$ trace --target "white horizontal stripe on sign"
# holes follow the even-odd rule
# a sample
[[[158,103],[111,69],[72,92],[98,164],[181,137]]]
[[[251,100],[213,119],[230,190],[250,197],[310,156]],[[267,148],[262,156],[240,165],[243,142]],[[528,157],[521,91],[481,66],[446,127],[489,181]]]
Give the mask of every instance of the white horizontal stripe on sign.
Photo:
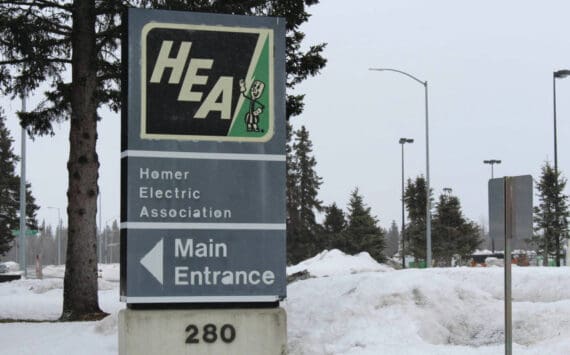
[[[217,153],[195,152],[183,152],[161,151],[133,150],[126,150],[121,153],[121,158],[130,157],[157,158],[195,159],[214,160],[239,160],[262,161],[275,161],[284,162],[286,159],[286,155],[272,154],[252,154],[230,153]]]
[[[181,296],[177,297],[173,296],[169,297],[129,297],[121,296],[120,298],[121,302],[134,303],[199,303],[244,302],[274,302],[279,300],[279,296]]]
[[[164,222],[123,222],[121,225],[121,229],[189,229],[212,230],[286,230],[286,224],[282,223],[186,223],[180,222],[176,223]]]

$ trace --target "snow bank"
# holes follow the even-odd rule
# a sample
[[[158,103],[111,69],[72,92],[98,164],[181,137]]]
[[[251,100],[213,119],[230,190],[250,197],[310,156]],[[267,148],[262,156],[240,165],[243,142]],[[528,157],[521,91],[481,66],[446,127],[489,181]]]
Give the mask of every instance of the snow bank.
[[[307,269],[314,277],[288,285],[288,298],[282,305],[287,310],[289,355],[375,355],[379,354],[442,355],[493,355],[504,353],[503,312],[503,268],[447,268],[395,270],[376,262],[366,253],[351,256],[332,249],[289,268],[288,274]],[[566,355],[570,346],[570,268],[513,267],[513,322],[514,352],[518,355]],[[111,315],[98,322],[70,323],[0,323],[1,354],[32,355],[38,354],[61,355],[75,354],[90,355],[106,355],[117,354],[117,312],[125,306],[119,302],[118,285],[118,265],[100,266],[99,293],[100,307]],[[54,320],[59,317],[62,305],[62,280],[58,278],[46,278],[42,280],[21,280],[0,284],[0,318]],[[62,269],[52,269],[51,275],[61,274]]]
[[[74,354],[89,355],[109,355],[118,353],[116,329],[108,334],[104,334],[96,330],[98,324],[106,321],[97,322],[50,323],[16,323],[0,324],[0,339],[2,343],[1,354],[20,355],[69,355]]]
[[[63,278],[65,271],[64,265],[56,266],[50,265],[43,268],[44,279],[23,279],[5,283],[0,283],[0,318],[7,319],[52,320],[57,320],[61,314],[63,303]],[[118,264],[100,266],[100,277],[98,281],[100,305],[104,311],[111,313],[123,308],[123,304],[119,303],[118,286]]]
[[[312,258],[306,260],[298,264],[287,268],[287,275],[306,270],[313,276],[324,277],[334,275],[354,274],[354,273],[378,271],[386,271],[393,270],[392,268],[379,263],[375,260],[365,251],[354,256],[348,255],[337,249],[326,250],[318,254]]]
[[[503,270],[499,268],[453,268],[392,270],[347,274],[343,265],[350,264],[350,256],[337,254],[328,256],[327,264],[340,266],[337,273],[328,268],[327,278],[315,278],[292,283],[288,289],[288,298],[284,305],[288,313],[290,354],[296,354],[476,354],[502,354],[504,345],[503,294]],[[567,354],[570,344],[570,268],[522,268],[514,267],[513,272],[513,331],[514,349],[517,354]]]
[[[107,281],[118,282],[120,281],[120,268],[119,264],[99,264],[97,265],[99,279],[100,278]],[[47,265],[42,268],[42,271],[44,278],[63,278],[65,273],[65,265]]]
[[[63,279],[64,277],[65,271],[65,267],[62,265],[47,265],[42,268],[42,273],[45,279],[46,278],[59,278]]]
[[[17,319],[52,320],[57,319],[60,315],[62,307],[63,284],[62,280],[55,279],[37,280],[26,279],[9,282],[0,283],[0,318]]]
[[[57,355],[79,354],[84,355],[106,355],[117,354],[118,350],[117,338],[118,328],[117,312],[125,306],[119,302],[118,285],[118,264],[100,266],[99,290],[99,303],[102,310],[111,314],[100,322],[84,322],[62,323],[57,322],[29,323],[24,322],[10,323],[0,323],[0,332],[1,354],[20,355],[34,355],[38,354]],[[25,319],[29,320],[54,321],[60,317],[62,309],[63,293],[63,277],[65,270],[63,266],[47,266],[43,268],[44,278],[43,280],[32,279],[19,280],[7,283],[0,283],[0,319]]]

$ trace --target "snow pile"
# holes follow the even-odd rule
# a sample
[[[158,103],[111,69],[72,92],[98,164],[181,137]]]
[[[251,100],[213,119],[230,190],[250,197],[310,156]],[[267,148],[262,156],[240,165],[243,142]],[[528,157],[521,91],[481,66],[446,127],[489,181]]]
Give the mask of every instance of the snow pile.
[[[366,251],[353,256],[347,255],[337,249],[326,250],[318,254],[312,258],[306,260],[298,264],[287,268],[287,274],[290,275],[307,269],[311,276],[324,277],[332,275],[351,274],[370,271],[388,271],[393,269],[385,265],[379,263],[370,256]]]
[[[55,320],[60,316],[62,307],[63,281],[59,279],[46,279],[42,280],[28,279],[24,279],[15,281],[0,283],[0,318],[9,319]]]
[[[107,281],[118,282],[120,281],[120,269],[119,264],[100,264],[98,267],[100,278]]]
[[[375,355],[379,354],[442,355],[492,355],[504,353],[503,296],[503,268],[447,268],[395,270],[377,263],[367,253],[351,256],[332,249],[289,268],[288,273],[306,270],[314,277],[288,285],[288,297],[282,306],[287,309],[289,355]],[[513,352],[519,355],[566,355],[570,346],[570,268],[513,267]],[[118,300],[118,265],[100,265],[99,294],[100,307],[111,315],[98,322],[68,323],[0,323],[0,353],[22,355],[48,354],[57,355],[77,354],[79,348],[82,355],[110,355],[118,352],[118,329],[117,312],[125,306]],[[62,305],[62,279],[57,277],[40,280],[21,280],[0,284],[0,318],[54,320],[60,316]],[[47,275],[59,275],[64,269],[56,267]]]
[[[42,268],[42,273],[45,279],[46,278],[59,278],[63,279],[64,277],[65,271],[65,267],[62,265],[47,265]]]
[[[478,354],[498,354],[504,351],[504,331],[503,270],[499,268],[450,268],[377,272],[363,271],[352,275],[346,273],[351,257],[339,254],[327,262],[336,265],[339,274],[327,273],[329,277],[304,280],[289,285],[285,307],[288,313],[290,354],[297,354]],[[513,272],[513,333],[514,349],[517,354],[566,354],[570,346],[570,268],[520,268],[514,267]]]

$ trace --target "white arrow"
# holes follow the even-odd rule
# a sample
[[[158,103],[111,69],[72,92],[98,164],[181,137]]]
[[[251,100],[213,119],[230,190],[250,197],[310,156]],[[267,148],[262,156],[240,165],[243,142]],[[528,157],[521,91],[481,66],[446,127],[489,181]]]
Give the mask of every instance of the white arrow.
[[[139,261],[163,286],[163,239],[162,239]]]

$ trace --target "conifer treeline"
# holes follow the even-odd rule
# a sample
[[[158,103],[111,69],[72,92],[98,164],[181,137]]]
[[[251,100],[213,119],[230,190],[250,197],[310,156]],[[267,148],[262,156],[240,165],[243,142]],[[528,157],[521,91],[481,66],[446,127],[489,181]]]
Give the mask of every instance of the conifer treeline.
[[[13,151],[13,140],[5,124],[5,118],[0,108],[0,256],[4,255],[11,249],[15,236],[15,231],[19,230],[20,208],[20,177],[16,172],[16,163],[19,159]],[[27,229],[37,229],[36,213],[39,208],[36,204],[31,192],[31,184],[26,184],[26,225]]]
[[[373,215],[357,187],[351,193],[346,213],[334,202],[326,207],[318,198],[318,191],[323,181],[316,172],[316,161],[307,129],[303,126],[295,132],[289,124],[288,129],[287,160],[287,255],[289,263],[293,264],[313,256],[325,249],[339,249],[348,254],[367,252],[378,261],[383,261],[394,256],[402,256],[401,235],[394,220],[388,232],[381,228],[377,217]],[[482,242],[481,231],[476,224],[466,219],[463,215],[458,197],[447,193],[441,195],[436,205],[432,226],[432,244],[433,258],[436,265],[446,266],[451,264],[452,258],[466,261],[469,257]],[[405,232],[405,254],[419,260],[425,260],[426,248],[425,235],[426,197],[427,199],[425,179],[420,175],[414,181],[408,180],[405,192],[405,203],[408,214],[408,219]],[[317,222],[316,213],[325,212],[322,224]]]
[[[404,232],[404,247],[402,251],[402,234],[394,220],[388,232],[379,227],[377,217],[372,214],[357,187],[352,191],[346,213],[334,202],[326,207],[318,198],[318,191],[323,181],[316,173],[316,160],[312,153],[312,144],[307,130],[304,126],[296,131],[288,124],[287,165],[287,254],[289,263],[296,263],[312,256],[325,249],[337,248],[352,255],[364,251],[379,261],[396,256],[400,258],[404,254],[412,257],[417,261],[426,261],[426,206],[427,196],[425,179],[422,175],[407,181],[404,197],[407,219]],[[559,267],[564,255],[564,245],[569,239],[568,219],[570,215],[567,196],[564,192],[567,180],[547,162],[543,166],[540,178],[536,181],[538,204],[534,209],[534,234],[524,241],[518,241],[520,246],[527,242],[526,249],[532,247],[542,256],[544,265],[548,265],[549,257]],[[473,252],[484,245],[484,232],[481,227],[463,215],[459,198],[452,193],[450,188],[439,196],[432,212],[432,253],[434,266],[450,266],[452,259],[464,263],[468,262]],[[322,224],[317,222],[316,213],[325,212]],[[433,191],[429,191],[429,197],[433,202]]]
[[[316,163],[308,130],[303,126],[294,132],[290,123],[287,128],[288,133],[287,156],[287,254],[288,262],[292,264],[297,263],[316,254],[325,249],[337,248],[351,254],[365,251],[378,260],[384,260],[383,252],[385,247],[385,231],[379,227],[377,218],[371,214],[371,209],[365,205],[363,197],[357,188],[351,193],[347,215],[335,203],[325,208],[317,196],[323,179],[316,174]],[[316,213],[325,212],[324,223],[317,223]]]

